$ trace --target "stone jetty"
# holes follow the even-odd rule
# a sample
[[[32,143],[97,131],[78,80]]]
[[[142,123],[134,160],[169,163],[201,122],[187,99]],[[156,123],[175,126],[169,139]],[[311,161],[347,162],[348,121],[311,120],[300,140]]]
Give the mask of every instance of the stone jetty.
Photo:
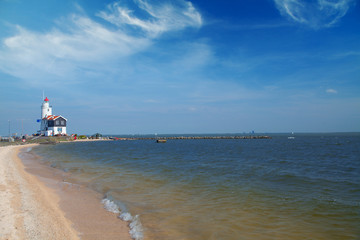
[[[120,138],[116,138],[114,137],[110,139],[117,140],[181,140],[200,139],[271,139],[271,137],[269,136],[171,136],[169,137],[140,137]]]

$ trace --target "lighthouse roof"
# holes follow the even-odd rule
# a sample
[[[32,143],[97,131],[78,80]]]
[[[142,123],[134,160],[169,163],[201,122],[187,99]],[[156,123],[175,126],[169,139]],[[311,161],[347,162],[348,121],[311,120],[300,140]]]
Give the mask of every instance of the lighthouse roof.
[[[49,100],[47,97],[43,100],[46,102],[50,101]]]
[[[55,120],[59,118],[62,118],[66,120],[67,122],[67,119],[60,115],[58,116],[53,115],[49,115],[44,118],[42,119],[51,120]]]

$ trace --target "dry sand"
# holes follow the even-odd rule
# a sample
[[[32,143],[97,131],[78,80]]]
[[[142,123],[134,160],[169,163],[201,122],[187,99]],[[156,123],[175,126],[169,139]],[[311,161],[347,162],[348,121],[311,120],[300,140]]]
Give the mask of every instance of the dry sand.
[[[61,239],[83,239],[87,240],[104,239],[131,239],[128,231],[128,227],[126,223],[117,218],[115,214],[105,211],[100,202],[102,196],[86,188],[79,185],[75,187],[71,184],[63,182],[62,174],[31,159],[25,159],[23,163],[18,156],[21,147],[17,146],[7,146],[5,147],[0,147],[0,240],[31,239],[50,239],[54,240]],[[26,149],[33,146],[25,145]],[[26,155],[26,151],[21,154]]]

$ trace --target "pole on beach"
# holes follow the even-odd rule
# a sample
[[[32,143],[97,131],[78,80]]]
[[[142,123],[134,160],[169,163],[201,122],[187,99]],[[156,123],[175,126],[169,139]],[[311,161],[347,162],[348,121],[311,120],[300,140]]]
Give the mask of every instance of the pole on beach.
[[[9,140],[10,138],[10,120],[8,120],[9,124],[9,135],[8,133],[9,136]]]

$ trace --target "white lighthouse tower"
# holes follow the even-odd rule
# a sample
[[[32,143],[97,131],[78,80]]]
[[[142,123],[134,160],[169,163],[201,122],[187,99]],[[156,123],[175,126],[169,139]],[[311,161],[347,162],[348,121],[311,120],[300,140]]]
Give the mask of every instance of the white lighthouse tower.
[[[41,119],[40,132],[39,130],[40,135],[50,136],[59,135],[66,135],[66,125],[67,119],[58,114],[58,116],[52,115],[52,108],[49,104],[49,99],[46,97],[43,102],[41,106]]]
[[[41,119],[45,118],[47,116],[52,115],[52,108],[53,107],[49,106],[49,99],[46,97],[44,100],[43,104],[42,102],[41,111]]]
[[[52,108],[49,104],[49,99],[46,97],[44,100],[44,101],[41,106],[41,121],[40,132],[44,135],[47,129],[47,116],[53,115],[52,114]]]

